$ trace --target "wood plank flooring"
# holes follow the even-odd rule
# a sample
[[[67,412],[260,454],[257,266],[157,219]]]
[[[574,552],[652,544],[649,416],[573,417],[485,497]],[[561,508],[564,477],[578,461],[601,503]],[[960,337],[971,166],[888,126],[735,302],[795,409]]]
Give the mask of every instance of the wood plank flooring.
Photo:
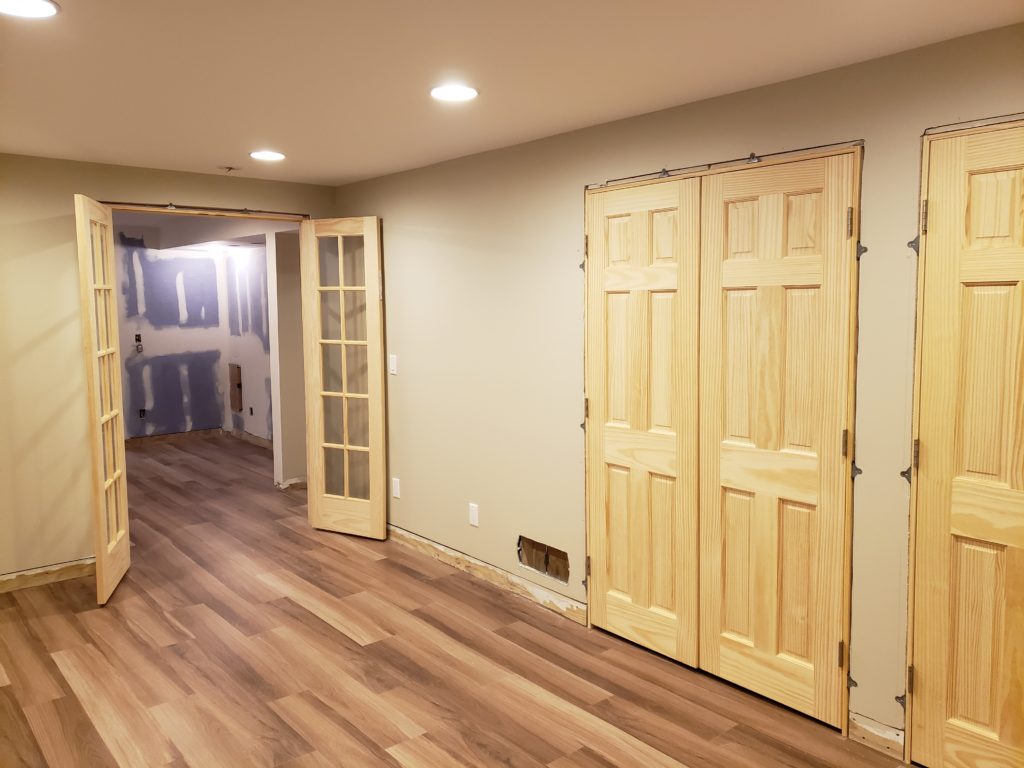
[[[0,766],[290,766],[477,766],[765,768],[880,767],[898,764],[798,714],[595,630],[586,628],[395,543],[367,541],[308,529],[302,491],[280,492],[272,486],[270,452],[230,437],[185,438],[128,445],[133,566],[106,608],[95,607],[93,581],[87,578],[0,594]]]

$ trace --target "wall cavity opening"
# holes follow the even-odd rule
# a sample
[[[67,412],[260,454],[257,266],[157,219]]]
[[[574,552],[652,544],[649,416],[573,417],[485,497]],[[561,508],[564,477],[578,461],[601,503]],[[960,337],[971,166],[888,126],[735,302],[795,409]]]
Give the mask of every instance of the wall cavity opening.
[[[568,583],[569,575],[569,567],[568,556],[566,552],[520,535],[517,546],[519,562],[524,566],[545,574],[564,583]]]

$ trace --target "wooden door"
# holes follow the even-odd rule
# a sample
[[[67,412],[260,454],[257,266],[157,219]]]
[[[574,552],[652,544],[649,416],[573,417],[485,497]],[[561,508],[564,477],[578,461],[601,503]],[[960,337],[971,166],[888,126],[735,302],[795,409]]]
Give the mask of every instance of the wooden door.
[[[916,483],[913,673],[911,759],[932,767],[1024,766],[1024,125],[1019,125],[932,139],[929,143],[926,176],[927,223],[922,239],[923,293],[920,333],[918,456]]]
[[[860,150],[840,154],[705,176],[702,195],[700,403],[701,668],[836,726],[845,715],[845,639],[848,609],[848,505],[851,482],[847,432],[851,427],[851,294],[856,262],[855,212]]]
[[[587,196],[587,398],[588,550],[590,554],[589,608],[591,622],[647,647],[695,666],[697,658],[697,415],[696,410],[697,288],[699,253],[699,179],[686,179],[615,190],[590,192]]]
[[[105,604],[128,569],[130,562],[129,530],[125,460],[121,362],[117,320],[116,265],[113,241],[111,209],[85,196],[75,194],[75,202],[84,354],[86,373],[91,460],[90,473],[98,604]]]
[[[383,298],[379,222],[375,217],[305,221],[301,225],[300,255],[302,290],[306,409],[308,512],[312,527],[381,539],[386,538],[386,463],[383,358]]]

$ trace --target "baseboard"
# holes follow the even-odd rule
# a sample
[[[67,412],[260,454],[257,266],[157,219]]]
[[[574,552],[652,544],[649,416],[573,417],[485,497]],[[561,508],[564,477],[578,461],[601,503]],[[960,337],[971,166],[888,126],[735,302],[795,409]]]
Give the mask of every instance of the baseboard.
[[[0,593],[5,593],[20,589],[37,586],[80,577],[91,576],[95,574],[95,557],[91,557],[83,559],[60,564],[11,573],[0,576]]]
[[[883,724],[859,714],[850,712],[848,735],[850,739],[860,742],[871,748],[890,756],[902,760],[904,753],[904,731]]]
[[[519,595],[585,626],[587,622],[587,610],[585,604],[554,592],[516,575],[413,533],[389,524],[388,528],[390,538],[396,542],[432,557],[490,583]]]

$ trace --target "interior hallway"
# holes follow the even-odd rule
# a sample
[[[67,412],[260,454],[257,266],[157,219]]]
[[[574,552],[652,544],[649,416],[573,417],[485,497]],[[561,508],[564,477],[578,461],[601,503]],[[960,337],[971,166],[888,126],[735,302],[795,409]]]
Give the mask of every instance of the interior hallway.
[[[279,492],[271,485],[271,452],[232,437],[182,437],[128,444],[133,565],[106,608],[97,609],[91,576],[0,595],[0,765],[7,766],[404,766],[677,766],[743,768],[850,766],[866,768],[899,764],[791,711],[595,630],[588,630],[547,610],[395,543],[361,540],[309,529],[302,491]]]

